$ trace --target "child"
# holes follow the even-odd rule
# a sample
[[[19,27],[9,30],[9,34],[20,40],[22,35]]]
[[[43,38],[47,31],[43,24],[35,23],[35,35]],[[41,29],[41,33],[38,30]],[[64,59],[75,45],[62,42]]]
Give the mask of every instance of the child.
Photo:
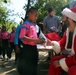
[[[33,24],[37,22],[36,21],[38,14],[38,10],[36,8],[32,7],[28,10],[28,16],[27,14],[28,18],[24,23],[21,28],[20,34],[19,38],[22,39],[23,45],[23,49],[21,51],[18,62],[18,71],[20,75],[37,75],[37,69],[38,57],[38,53],[36,45],[40,43],[46,42],[45,41],[40,39],[37,37],[37,33],[35,28],[35,24]]]
[[[5,58],[5,53],[7,53],[7,58],[10,59],[9,52],[9,34],[6,30],[6,26],[2,26],[1,37],[2,43],[2,47],[3,51],[2,49],[3,59],[2,59],[4,62]]]
[[[10,34],[10,40],[9,38],[10,44],[10,52],[9,50],[10,54],[10,58],[11,58],[12,50],[14,50],[15,52],[15,62],[16,60],[16,53],[15,48],[14,41],[15,31],[16,29],[13,25],[12,30],[12,32]],[[9,61],[10,61],[10,60],[9,59]]]
[[[63,38],[58,42],[54,41],[51,42],[52,46],[53,44],[53,49],[56,53],[60,53],[62,49],[63,51],[65,49],[66,52],[63,52],[63,55],[57,56],[53,58],[52,59],[50,63],[50,67],[49,70],[48,75],[62,75],[62,70],[66,71],[68,74],[69,75],[76,75],[76,46],[75,48],[76,44],[76,7],[74,7],[70,9],[66,8],[62,11],[62,14],[66,16],[67,18],[68,16],[68,27],[65,33],[64,34]]]

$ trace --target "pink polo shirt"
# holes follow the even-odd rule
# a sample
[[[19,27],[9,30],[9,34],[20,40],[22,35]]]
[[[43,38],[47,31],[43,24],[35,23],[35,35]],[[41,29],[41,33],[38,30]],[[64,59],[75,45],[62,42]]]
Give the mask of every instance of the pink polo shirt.
[[[10,36],[10,42],[14,42],[14,39],[15,33],[12,33],[11,31]]]
[[[21,39],[27,36],[27,37],[31,38],[35,39],[33,38],[37,38],[37,35],[34,23],[33,23],[28,20],[26,20],[26,21],[22,26],[20,32],[19,38]],[[32,45],[36,45],[36,43],[32,42],[23,41],[24,44]]]
[[[3,40],[8,39],[9,39],[9,33],[5,31],[6,32],[1,32],[1,39],[5,39]]]

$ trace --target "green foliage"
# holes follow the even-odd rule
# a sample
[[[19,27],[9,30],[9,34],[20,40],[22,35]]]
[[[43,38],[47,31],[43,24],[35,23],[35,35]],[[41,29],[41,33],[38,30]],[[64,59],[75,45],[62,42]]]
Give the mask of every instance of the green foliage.
[[[3,23],[6,19],[8,17],[7,12],[7,8],[3,6],[2,1],[0,3],[0,24],[4,24]]]
[[[1,0],[0,3],[0,28],[3,24],[4,25],[6,26],[8,31],[10,32],[12,27],[12,26],[17,25],[14,21],[12,21],[8,20],[9,15],[8,12],[7,7],[3,5],[5,4],[4,0]],[[6,0],[9,2],[10,2],[10,0]]]
[[[37,22],[38,20],[38,22],[43,20],[44,18],[48,13],[47,11],[50,6],[53,6],[54,7],[56,11],[56,15],[61,16],[61,12],[63,7],[69,3],[69,2],[73,0],[37,0],[37,1],[34,6],[39,10],[39,16]]]
[[[6,27],[8,32],[11,32],[12,28],[12,27],[17,25],[17,23],[10,21],[6,21],[5,24]]]

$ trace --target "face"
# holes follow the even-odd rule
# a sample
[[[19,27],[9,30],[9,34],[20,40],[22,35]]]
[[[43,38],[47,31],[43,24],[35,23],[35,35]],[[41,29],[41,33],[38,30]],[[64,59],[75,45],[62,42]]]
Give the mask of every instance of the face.
[[[28,17],[32,22],[36,22],[38,16],[38,12],[32,12],[34,13],[30,13],[29,12]]]
[[[74,23],[72,19],[68,18],[68,20],[70,24],[69,25],[70,30],[71,29],[75,27],[73,23]]]
[[[6,31],[6,27],[3,27],[2,30],[5,31]]]
[[[68,27],[71,32],[74,32],[75,26],[76,28],[76,23],[70,18],[68,18],[68,24],[69,22]]]
[[[12,31],[15,32],[16,28],[14,27],[12,27]]]
[[[52,16],[56,13],[55,12],[54,10],[50,12],[49,15]]]
[[[66,22],[67,17],[64,15],[63,15],[61,20],[64,22],[65,20]]]

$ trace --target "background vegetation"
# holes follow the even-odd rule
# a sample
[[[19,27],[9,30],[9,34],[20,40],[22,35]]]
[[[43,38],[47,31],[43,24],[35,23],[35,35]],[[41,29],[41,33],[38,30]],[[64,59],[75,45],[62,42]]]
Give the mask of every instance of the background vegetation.
[[[43,21],[44,17],[48,14],[47,11],[48,7],[53,6],[54,7],[56,11],[56,15],[59,16],[61,16],[61,12],[63,7],[64,7],[73,0],[26,0],[28,1],[27,4],[26,3],[24,7],[23,7],[26,12],[24,20],[25,18],[26,20],[27,10],[30,8],[28,7],[35,6],[39,11],[39,15],[37,21],[38,22],[39,22]],[[9,11],[10,13],[13,11],[10,12],[10,10],[8,10],[6,6],[4,5],[7,4],[9,2],[10,4],[11,0],[0,0],[0,28],[2,25],[6,25],[8,31],[10,31],[12,26],[16,25],[18,24],[13,21],[9,19],[8,20],[9,15]]]

